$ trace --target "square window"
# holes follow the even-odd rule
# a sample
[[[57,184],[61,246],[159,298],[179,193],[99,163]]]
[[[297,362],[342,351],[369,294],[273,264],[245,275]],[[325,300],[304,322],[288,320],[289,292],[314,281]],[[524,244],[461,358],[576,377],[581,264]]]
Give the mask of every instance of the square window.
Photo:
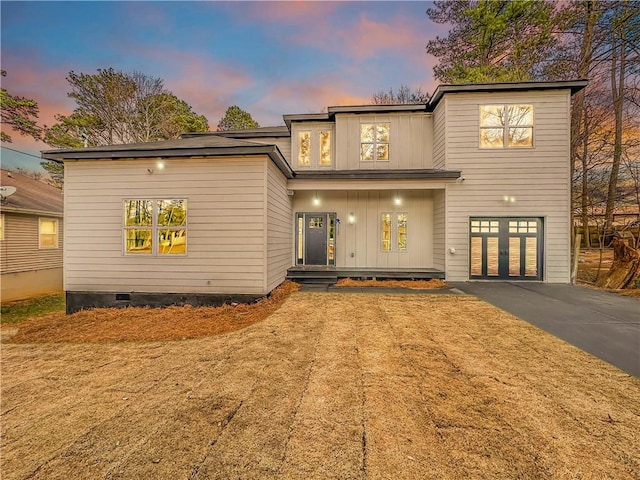
[[[39,218],[39,248],[43,249],[48,248],[58,248],[58,219],[51,219]]]
[[[187,255],[187,199],[164,199],[160,200],[140,199],[124,200],[124,222],[123,231],[124,253],[128,255]]]
[[[534,120],[533,105],[521,105],[480,105],[480,129],[479,133],[480,137],[479,142],[480,148],[529,148],[533,147],[533,134]]]
[[[380,123],[370,124],[366,124],[361,124],[360,134],[361,136],[361,153],[360,155],[361,161],[389,161],[389,155],[390,123]]]

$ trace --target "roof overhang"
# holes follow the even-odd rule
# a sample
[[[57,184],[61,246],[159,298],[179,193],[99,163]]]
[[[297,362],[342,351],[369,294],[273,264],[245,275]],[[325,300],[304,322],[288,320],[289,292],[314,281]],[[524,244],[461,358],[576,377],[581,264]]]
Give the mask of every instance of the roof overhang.
[[[570,89],[572,95],[585,88],[588,84],[588,80],[567,80],[565,81],[539,82],[514,82],[494,83],[472,84],[451,84],[441,85],[437,87],[429,102],[428,106],[431,112],[446,94],[459,93],[466,93],[518,91],[544,90],[561,89]]]
[[[31,215],[35,215],[42,216],[63,218],[63,212],[57,212],[42,210],[29,209],[25,208],[17,207],[6,206],[2,205],[0,208],[0,213],[11,213]]]
[[[423,169],[404,169],[400,170],[336,170],[314,171],[296,171],[294,177],[297,180],[414,180],[418,179],[423,180],[427,179],[450,180],[455,180],[460,177],[461,172],[457,170]]]
[[[153,158],[168,158],[237,156],[243,156],[264,155],[268,156],[284,175],[287,178],[293,178],[293,171],[276,145],[261,144],[226,147],[218,146],[206,147],[198,147],[192,146],[178,147],[164,148],[156,146],[144,149],[144,144],[135,144],[135,148],[126,149],[126,145],[115,146],[96,147],[89,149],[51,150],[41,152],[42,158],[60,163],[84,160],[105,160]]]

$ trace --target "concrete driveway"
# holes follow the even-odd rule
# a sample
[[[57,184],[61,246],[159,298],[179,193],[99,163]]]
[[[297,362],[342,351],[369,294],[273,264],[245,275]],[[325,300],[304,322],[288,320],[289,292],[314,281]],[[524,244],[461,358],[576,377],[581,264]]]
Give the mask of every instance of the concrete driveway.
[[[640,299],[622,296],[615,294],[573,285],[518,282],[452,282],[455,287],[467,293],[472,294],[602,359],[635,376],[640,376]]]

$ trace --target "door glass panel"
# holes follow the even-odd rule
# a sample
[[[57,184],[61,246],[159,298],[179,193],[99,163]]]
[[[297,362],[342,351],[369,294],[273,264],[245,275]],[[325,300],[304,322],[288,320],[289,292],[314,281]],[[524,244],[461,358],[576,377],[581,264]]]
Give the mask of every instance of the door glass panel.
[[[319,228],[323,228],[324,218],[322,217],[310,217],[308,222],[308,226],[310,229]]]
[[[407,247],[407,214],[403,213],[397,215],[397,231],[398,251],[406,251]]]
[[[527,237],[525,247],[526,248],[525,255],[525,276],[538,276],[537,251],[537,237]]]
[[[471,221],[471,232],[474,233],[479,233],[480,231],[480,222],[476,220],[472,220],[474,221]]]
[[[499,273],[499,267],[498,269],[499,261],[499,241],[498,237],[487,237],[487,276],[497,276]]]
[[[471,263],[470,267],[471,275],[476,276],[482,276],[482,237],[471,237]]]
[[[298,249],[297,254],[298,262],[301,263],[303,262],[303,238],[304,224],[304,220],[303,216],[299,216],[298,219]]]
[[[509,233],[517,233],[518,231],[518,222],[516,221],[509,221]]]
[[[331,265],[335,264],[335,218],[332,214],[329,217],[329,222],[330,226],[329,230],[328,249],[328,260]]]
[[[520,276],[520,255],[521,237],[509,237],[509,276]]]

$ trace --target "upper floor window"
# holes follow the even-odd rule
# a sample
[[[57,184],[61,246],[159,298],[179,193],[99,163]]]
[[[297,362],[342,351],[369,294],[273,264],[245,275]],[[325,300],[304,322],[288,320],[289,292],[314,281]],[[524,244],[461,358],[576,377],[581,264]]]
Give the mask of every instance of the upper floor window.
[[[297,134],[297,166],[314,168],[321,167],[330,167],[332,164],[332,147],[331,143],[332,131],[316,125],[310,126],[308,130],[300,131]]]
[[[39,248],[58,248],[58,219],[40,218],[39,221]]]
[[[320,131],[319,134],[320,147],[320,151],[319,164],[322,166],[331,166],[331,131]]]
[[[480,148],[508,148],[529,147],[533,147],[533,105],[528,105],[518,104],[516,105],[486,105],[480,106]]]
[[[167,255],[186,255],[187,225],[187,199],[166,199],[160,200],[138,199],[124,200],[124,250],[126,254]]]
[[[361,161],[389,161],[389,149],[390,123],[373,123],[371,124],[361,124],[361,153],[360,155]]]
[[[298,164],[301,166],[309,166],[311,163],[311,133],[307,131],[303,132],[298,132]]]

